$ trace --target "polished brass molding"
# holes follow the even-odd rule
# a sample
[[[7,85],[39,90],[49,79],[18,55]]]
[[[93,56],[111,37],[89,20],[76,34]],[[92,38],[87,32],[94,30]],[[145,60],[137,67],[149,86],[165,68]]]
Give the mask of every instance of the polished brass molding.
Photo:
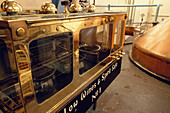
[[[90,12],[95,12],[96,11],[96,7],[93,5],[88,5],[86,8],[87,11]]]
[[[72,13],[76,12],[74,13],[78,12],[81,12],[82,11],[82,7],[78,4],[72,4],[69,9],[70,12]]]

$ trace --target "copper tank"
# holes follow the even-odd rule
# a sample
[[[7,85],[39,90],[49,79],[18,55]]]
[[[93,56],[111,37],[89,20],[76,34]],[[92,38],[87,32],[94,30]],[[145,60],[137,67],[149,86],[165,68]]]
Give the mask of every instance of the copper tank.
[[[170,81],[170,18],[167,19],[167,20],[157,25],[151,29],[149,30],[141,36],[140,36],[134,40],[132,51],[131,50],[130,56],[131,60],[136,64],[145,70],[159,77],[167,80]]]

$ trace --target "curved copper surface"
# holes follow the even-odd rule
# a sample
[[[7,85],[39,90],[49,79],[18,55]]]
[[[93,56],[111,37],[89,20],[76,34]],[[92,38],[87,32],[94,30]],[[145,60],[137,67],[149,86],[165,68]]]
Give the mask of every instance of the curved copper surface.
[[[146,32],[146,34],[135,39],[134,42],[132,50],[132,55],[133,59],[146,68],[151,71],[159,75],[161,75],[170,78],[170,18],[168,18],[168,19],[160,24],[157,25],[151,29]]]
[[[94,5],[88,5],[86,8],[87,11],[90,12],[95,12],[96,8]]]
[[[20,4],[15,1],[3,1],[1,4],[1,8],[3,11],[12,12],[17,12],[22,11],[22,6]]]
[[[53,3],[49,2],[45,2],[47,3],[43,3],[41,7],[41,10],[39,11],[50,11],[54,13],[56,12],[54,11],[57,11],[56,7]]]
[[[72,4],[69,9],[70,12],[81,12],[82,11],[82,7],[78,4]]]

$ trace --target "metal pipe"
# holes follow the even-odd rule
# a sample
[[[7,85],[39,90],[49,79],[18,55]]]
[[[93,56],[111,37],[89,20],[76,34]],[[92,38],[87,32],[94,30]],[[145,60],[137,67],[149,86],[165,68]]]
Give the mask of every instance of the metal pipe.
[[[108,6],[108,11],[110,11],[110,3]]]
[[[110,5],[94,5],[97,7],[108,7],[109,12],[110,11],[110,7],[153,7],[157,6],[155,17],[154,22],[157,22],[157,19],[159,11],[160,6],[163,6],[163,4],[151,4],[137,5],[112,5],[108,4]]]
[[[130,12],[130,7],[127,7],[128,17],[128,21],[130,18],[129,19]],[[132,4],[131,3],[131,0],[128,0],[128,5]]]
[[[153,24],[153,22],[142,22],[142,24]],[[141,24],[141,22],[135,22],[132,24]]]
[[[110,7],[154,7],[159,5],[159,7],[164,5],[162,4],[145,4],[143,5],[110,5]],[[97,7],[108,7],[108,5],[94,5]]]
[[[133,23],[134,23],[136,10],[136,6],[134,9],[133,19]]]
[[[132,7],[130,20],[131,21],[130,24],[132,24],[132,20],[133,12],[133,7]],[[134,5],[134,0],[132,1],[132,5]]]
[[[163,6],[161,4],[157,4],[157,7],[155,17],[154,21],[157,22],[157,19],[159,11],[160,6]]]

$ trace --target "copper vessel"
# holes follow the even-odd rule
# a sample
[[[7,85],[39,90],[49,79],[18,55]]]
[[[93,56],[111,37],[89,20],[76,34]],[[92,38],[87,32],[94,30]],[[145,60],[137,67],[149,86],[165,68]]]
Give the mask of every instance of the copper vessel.
[[[133,62],[145,70],[159,77],[167,80],[170,81],[170,42],[169,38],[170,34],[170,18],[167,19],[167,20],[157,25],[142,35],[137,38],[136,39],[133,44],[132,53],[131,51],[130,57]]]

